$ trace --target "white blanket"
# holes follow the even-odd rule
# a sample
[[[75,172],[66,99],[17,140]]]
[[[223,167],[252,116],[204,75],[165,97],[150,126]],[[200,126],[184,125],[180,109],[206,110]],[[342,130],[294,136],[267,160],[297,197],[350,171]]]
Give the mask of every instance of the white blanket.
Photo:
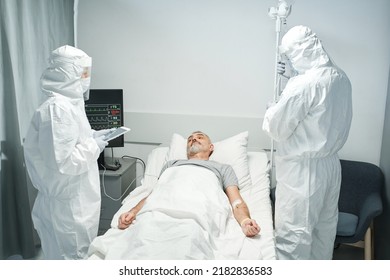
[[[168,168],[162,175],[153,191],[148,197],[144,206],[137,216],[137,221],[126,230],[112,229],[104,237],[97,237],[93,242],[90,248],[90,253],[105,259],[219,259],[238,259],[245,237],[233,216],[229,202],[215,174],[206,168],[194,166],[181,166]],[[234,238],[234,242],[228,241]]]

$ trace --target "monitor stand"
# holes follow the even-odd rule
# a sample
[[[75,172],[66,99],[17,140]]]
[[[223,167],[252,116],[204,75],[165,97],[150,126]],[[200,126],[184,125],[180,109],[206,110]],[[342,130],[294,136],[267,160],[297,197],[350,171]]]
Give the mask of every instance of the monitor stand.
[[[110,159],[110,162],[106,162],[104,155],[104,150],[99,156],[98,160],[98,164],[99,170],[110,170],[114,171],[118,170],[121,166],[122,165],[118,161],[112,162]]]

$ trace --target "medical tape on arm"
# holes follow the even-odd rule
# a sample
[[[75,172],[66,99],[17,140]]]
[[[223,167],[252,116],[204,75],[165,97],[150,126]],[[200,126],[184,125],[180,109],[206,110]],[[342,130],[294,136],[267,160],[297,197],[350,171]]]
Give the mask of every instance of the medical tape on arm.
[[[233,210],[238,208],[238,205],[244,202],[240,199],[237,199],[233,201],[231,205],[232,205]],[[244,219],[240,222],[241,227],[242,225],[243,227],[243,225],[247,220],[251,220],[252,219],[248,217]]]
[[[231,203],[233,209],[239,208],[238,207],[238,205],[244,202],[240,199],[237,199],[233,201],[232,204]]]
[[[250,220],[252,219],[248,217],[248,218],[243,219],[240,224],[241,226],[242,227],[245,222],[249,220]]]

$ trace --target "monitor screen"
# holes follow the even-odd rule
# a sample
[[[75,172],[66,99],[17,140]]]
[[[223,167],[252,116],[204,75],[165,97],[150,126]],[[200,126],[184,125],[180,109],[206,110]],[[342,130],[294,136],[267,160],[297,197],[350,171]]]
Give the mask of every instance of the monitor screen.
[[[85,108],[86,114],[92,129],[97,130],[113,128],[120,127],[124,125],[123,120],[123,89],[90,89],[89,100],[85,101]],[[107,147],[124,147],[124,134],[110,141]]]

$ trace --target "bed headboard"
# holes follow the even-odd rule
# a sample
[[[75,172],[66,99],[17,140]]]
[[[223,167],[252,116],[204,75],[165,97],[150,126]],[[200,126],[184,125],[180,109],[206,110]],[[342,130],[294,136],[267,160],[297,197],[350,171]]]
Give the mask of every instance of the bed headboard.
[[[124,125],[132,129],[125,136],[125,142],[129,143],[150,144],[169,144],[173,133],[178,133],[185,136],[196,130],[200,130],[208,134],[213,141],[219,141],[244,131],[249,131],[249,135],[248,148],[253,151],[264,149],[269,149],[271,145],[271,140],[262,130],[262,126],[263,118],[255,117],[208,116],[200,115],[170,114],[156,113],[124,112]]]

